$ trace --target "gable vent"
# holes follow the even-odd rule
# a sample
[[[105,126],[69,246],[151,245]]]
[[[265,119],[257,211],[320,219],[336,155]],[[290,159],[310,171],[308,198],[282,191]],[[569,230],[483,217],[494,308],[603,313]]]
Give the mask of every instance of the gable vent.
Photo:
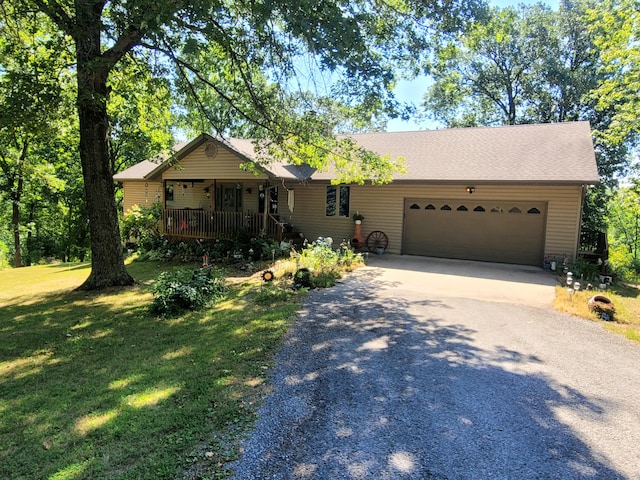
[[[207,141],[209,142],[206,142],[204,150],[207,157],[213,158],[217,155],[218,149],[218,148],[216,143],[212,141]]]

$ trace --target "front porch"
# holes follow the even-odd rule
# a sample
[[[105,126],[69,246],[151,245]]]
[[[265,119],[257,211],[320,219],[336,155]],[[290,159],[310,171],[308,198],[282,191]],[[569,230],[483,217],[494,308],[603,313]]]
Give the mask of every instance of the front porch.
[[[278,241],[283,240],[284,225],[275,217],[268,213],[238,212],[230,212],[186,208],[182,209],[164,209],[161,233],[169,237],[179,238],[212,239],[233,239],[238,231],[245,231],[252,236],[265,235]]]

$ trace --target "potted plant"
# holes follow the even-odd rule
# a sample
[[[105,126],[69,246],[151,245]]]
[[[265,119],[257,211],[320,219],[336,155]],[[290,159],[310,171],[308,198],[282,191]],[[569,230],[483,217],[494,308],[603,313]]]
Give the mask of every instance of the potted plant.
[[[365,217],[357,211],[356,213],[352,215],[352,218],[356,224],[361,224],[362,220],[364,220]]]

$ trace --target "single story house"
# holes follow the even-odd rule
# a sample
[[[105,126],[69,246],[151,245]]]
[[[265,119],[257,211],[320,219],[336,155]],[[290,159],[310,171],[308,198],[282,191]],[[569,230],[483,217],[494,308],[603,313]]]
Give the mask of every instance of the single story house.
[[[278,237],[284,224],[292,225],[307,238],[330,237],[337,241],[354,237],[353,213],[359,212],[365,217],[353,242],[358,247],[373,231],[384,234],[383,246],[389,253],[477,260],[518,264],[541,265],[546,257],[575,259],[579,248],[581,216],[585,189],[599,181],[589,122],[564,123],[452,129],[425,131],[352,134],[358,145],[377,153],[405,159],[406,170],[387,185],[333,185],[331,171],[321,172],[307,167],[276,163],[258,168],[259,175],[242,169],[239,165],[256,160],[252,142],[244,139],[222,139],[203,134],[192,141],[176,146],[174,161],[162,158],[142,162],[114,176],[124,186],[124,212],[134,206],[159,202],[164,209],[163,234],[184,238],[213,238],[230,234],[242,227],[255,234],[261,232]]]

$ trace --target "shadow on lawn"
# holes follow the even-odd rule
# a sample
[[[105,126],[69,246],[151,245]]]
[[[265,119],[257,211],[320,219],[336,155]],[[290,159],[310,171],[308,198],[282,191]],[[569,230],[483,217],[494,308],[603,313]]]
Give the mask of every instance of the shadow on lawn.
[[[78,292],[55,293],[39,296],[37,303],[11,303],[0,310],[0,329],[3,339],[0,349],[0,478],[48,479],[57,474],[61,478],[93,478],[127,476],[131,478],[178,478],[186,462],[197,457],[213,470],[219,469],[221,454],[208,444],[214,431],[251,417],[251,410],[245,403],[246,398],[261,391],[262,379],[287,322],[276,313],[249,305],[220,314],[214,309],[171,319],[154,318],[147,313],[147,303],[132,295],[130,301],[117,300],[119,294],[146,293],[142,286],[102,294]],[[216,451],[215,457],[203,457],[206,450]],[[243,299],[236,299],[237,305],[244,305]]]
[[[631,298],[640,298],[640,287],[626,283],[617,283],[612,288],[613,292],[621,296]]]
[[[421,479],[522,478],[625,478],[603,462],[555,413],[559,408],[601,418],[605,413],[601,402],[540,375],[517,373],[517,364],[541,362],[537,357],[506,349],[486,351],[473,346],[474,331],[455,321],[457,312],[441,301],[408,302],[398,299],[376,297],[371,290],[385,287],[370,275],[353,278],[333,291],[314,293],[276,360],[275,391],[261,408],[256,432],[245,446],[244,458],[232,465],[238,478],[338,478]]]

